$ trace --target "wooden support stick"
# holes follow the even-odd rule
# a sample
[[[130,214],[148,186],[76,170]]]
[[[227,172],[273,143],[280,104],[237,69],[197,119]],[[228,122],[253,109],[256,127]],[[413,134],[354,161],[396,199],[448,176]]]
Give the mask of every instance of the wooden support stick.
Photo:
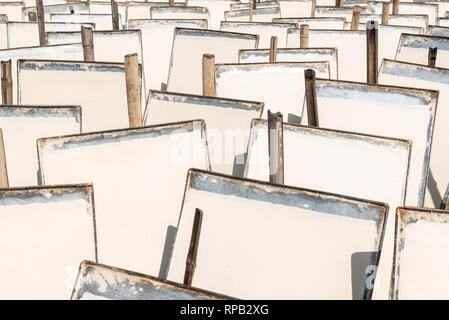
[[[41,0],[36,0],[37,13],[37,17],[39,33],[39,40],[40,46],[46,46],[46,42],[45,25],[45,18],[44,14],[43,1]]]
[[[382,20],[381,24],[384,25],[388,25],[389,21],[389,11],[390,3],[388,2],[384,3],[383,2],[382,13]]]
[[[336,0],[336,5],[338,8],[342,8],[344,5],[344,0]]]
[[[436,64],[436,59],[437,55],[438,47],[429,47],[428,56],[428,66],[434,68]]]
[[[256,5],[255,4],[255,0],[250,0],[249,7],[249,22],[252,22],[253,20],[253,9]]]
[[[203,217],[203,213],[201,209],[196,208],[192,230],[191,239],[188,253],[186,261],[186,266],[184,278],[184,285],[191,286],[195,270],[199,243],[200,236]]]
[[[1,64],[1,82],[2,102],[3,104],[7,104],[9,105],[13,104],[13,98],[12,77],[11,64],[11,60],[7,61],[2,61]]]
[[[305,82],[305,91],[307,110],[308,121],[308,125],[310,126],[319,127],[319,122],[317,106],[316,86],[315,81],[316,83],[316,75],[315,71],[311,69],[304,70]]]
[[[392,10],[392,14],[394,15],[398,15],[399,13],[399,6],[400,0],[392,0],[393,3],[392,8],[393,6]]]
[[[308,48],[309,46],[309,26],[306,24],[304,24],[300,26],[300,48]]]
[[[91,62],[95,61],[94,56],[94,55],[93,32],[91,28],[86,28],[88,27],[81,26],[82,45],[83,45],[84,60],[87,62]]]
[[[356,6],[353,8],[353,12],[351,24],[351,30],[358,30],[360,20],[361,8],[360,6]]]
[[[8,175],[7,170],[6,155],[4,145],[4,140],[1,128],[0,131],[0,188],[8,188],[9,186]]]
[[[378,27],[376,21],[368,21],[366,25],[366,34],[367,68],[367,83],[372,84],[377,84],[378,80]]]
[[[312,18],[315,17],[316,4],[316,0],[312,0],[312,4],[311,15]]]
[[[206,96],[211,96],[211,97],[215,96],[215,55],[211,54],[205,54],[203,55],[202,64],[202,81],[203,95]]]
[[[113,31],[114,30],[118,30],[120,29],[119,25],[119,21],[118,6],[116,1],[115,0],[111,0],[112,18]]]
[[[169,6],[172,7],[174,6],[174,0],[169,0]]]
[[[269,62],[276,62],[277,51],[277,47],[278,39],[276,36],[272,36],[271,38],[270,45],[270,53]]]
[[[28,14],[28,18],[30,22],[35,22],[37,21],[37,17],[36,12],[29,12]]]
[[[143,125],[142,122],[141,97],[141,87],[139,73],[138,55],[136,53],[132,54],[125,55],[125,73],[126,83],[127,101],[128,107],[129,127],[139,127]]]
[[[268,111],[268,136],[269,158],[269,176],[270,182],[278,184],[284,184],[284,167],[283,132],[283,117],[281,112],[273,113],[269,110]]]

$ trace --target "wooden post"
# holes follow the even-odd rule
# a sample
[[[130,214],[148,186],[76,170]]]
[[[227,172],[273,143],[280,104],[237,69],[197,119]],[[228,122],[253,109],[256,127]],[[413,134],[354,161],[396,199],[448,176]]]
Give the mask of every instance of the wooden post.
[[[255,4],[255,0],[250,0],[249,7],[249,22],[252,22],[253,20],[253,9],[256,5]]]
[[[28,18],[30,22],[35,22],[37,21],[37,17],[36,12],[29,12],[28,14]]]
[[[8,175],[7,170],[6,155],[4,145],[4,140],[1,128],[0,131],[0,188],[8,188],[9,186]]]
[[[316,0],[312,0],[312,7],[311,11],[312,9],[311,16],[312,18],[315,17],[316,4]]]
[[[305,82],[305,91],[307,110],[308,121],[308,125],[311,126],[318,127],[319,125],[317,105],[316,86],[315,82],[316,80],[316,75],[315,71],[311,69],[304,70]]]
[[[132,129],[132,127],[139,127],[143,125],[142,122],[141,97],[141,87],[139,75],[139,70],[138,57],[137,53],[126,55],[124,60],[125,62],[125,71],[126,85],[127,99],[128,109],[129,125]]]
[[[372,84],[377,84],[378,76],[378,27],[376,21],[368,21],[366,25],[366,34],[367,68],[367,83]]]
[[[82,46],[83,44],[84,60],[87,62],[91,62],[95,61],[94,56],[94,55],[93,32],[91,28],[86,28],[88,27],[81,26]]]
[[[360,6],[356,6],[353,8],[353,12],[351,24],[351,30],[358,30],[360,20],[361,8]]]
[[[203,95],[206,96],[211,96],[211,97],[215,96],[215,56],[212,54],[205,54],[203,55],[202,64],[202,81]]]
[[[172,7],[174,6],[174,0],[169,0],[169,6]]]
[[[300,48],[308,48],[309,46],[309,26],[306,24],[304,24],[300,26]]]
[[[118,30],[120,29],[119,25],[119,21],[118,6],[116,1],[115,0],[111,0],[112,18],[113,31],[114,30]]]
[[[271,183],[284,184],[284,163],[283,140],[283,118],[282,113],[278,112],[273,114],[269,109],[268,112],[268,137],[269,159],[269,178]]]
[[[186,260],[186,266],[184,278],[184,285],[191,286],[192,284],[193,277],[196,266],[196,262],[198,250],[200,236],[203,217],[203,211],[197,208],[196,207],[191,237],[188,254]]]
[[[45,20],[43,4],[42,0],[36,0],[37,13],[37,17],[39,33],[39,40],[40,46],[46,46],[46,42],[45,25]]]
[[[276,36],[272,36],[271,38],[270,45],[270,53],[269,62],[276,62],[277,50],[277,45],[278,39]]]
[[[7,104],[9,105],[13,104],[13,98],[12,77],[11,64],[11,60],[7,60],[9,61],[2,61],[1,64],[1,82],[2,102],[3,104]]]
[[[428,66],[434,68],[436,64],[436,59],[437,55],[438,47],[429,47],[428,56]]]
[[[336,5],[338,8],[342,8],[344,5],[344,0],[336,0]]]
[[[388,25],[389,21],[389,11],[390,3],[388,2],[384,3],[383,2],[382,13],[382,20],[381,24],[384,25]]]
[[[392,14],[394,15],[398,15],[399,13],[399,6],[400,0],[392,0],[393,3],[392,8]]]

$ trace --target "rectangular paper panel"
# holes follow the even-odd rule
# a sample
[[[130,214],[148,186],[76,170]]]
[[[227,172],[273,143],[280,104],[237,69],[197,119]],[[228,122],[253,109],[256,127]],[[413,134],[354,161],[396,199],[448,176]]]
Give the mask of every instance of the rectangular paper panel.
[[[438,27],[439,26],[449,27],[449,18],[445,17],[441,18],[438,18],[437,23]]]
[[[333,48],[305,48],[301,49],[290,48],[286,49],[277,49],[276,60],[278,62],[312,62],[325,61],[329,62],[330,78],[333,79],[338,79],[337,49]],[[270,50],[268,49],[261,49],[257,50],[239,50],[239,63],[265,63],[269,62]]]
[[[336,7],[324,7],[318,6],[315,8],[314,15],[316,17],[340,17],[345,18],[345,21],[348,22],[352,21],[353,12],[353,8],[349,7],[349,8],[344,7],[340,8]],[[361,9],[361,14],[367,14],[374,13],[374,12],[370,7],[362,6]]]
[[[150,8],[153,7],[158,7],[167,6],[167,3],[163,2],[127,2],[126,9],[126,14],[125,16],[127,21],[131,19],[150,19]],[[172,5],[177,6],[184,6],[187,4],[184,2],[176,2]]]
[[[50,14],[50,20],[48,21],[55,22],[62,22],[85,23],[95,23],[95,30],[113,30],[112,23],[112,18],[110,14],[62,14],[56,13],[54,14]],[[121,26],[123,22],[119,13],[119,25]]]
[[[0,125],[3,135],[7,166],[9,186],[13,187],[20,186],[29,186],[38,184],[38,160],[36,146],[36,141],[38,138],[68,134],[76,134],[81,132],[81,107],[77,106],[54,107],[34,106],[14,106],[0,105]]]
[[[427,35],[434,36],[449,37],[449,27],[432,26],[428,26],[426,33]]]
[[[94,57],[96,61],[123,63],[125,55],[130,54],[137,53],[139,62],[145,69],[145,65],[143,61],[142,39],[140,30],[121,30],[119,31],[93,31],[93,37]],[[47,33],[47,43],[50,44],[73,43],[82,43],[81,32],[53,32],[51,33]],[[147,94],[145,78],[143,76],[142,90],[142,113],[143,113]]]
[[[203,121],[190,121],[159,126],[58,137],[38,140],[38,151],[43,184],[51,185],[69,181],[83,183],[87,181],[94,184],[99,257],[99,262],[153,275],[165,276],[175,226],[178,220],[187,169],[197,167],[210,170],[206,140],[205,126]]]
[[[126,30],[114,31],[93,31],[94,55],[96,61],[123,63],[125,54],[137,53],[139,58],[139,63],[143,63],[142,41],[140,30]],[[74,43],[82,43],[81,33],[79,30],[74,32],[47,32],[47,44],[52,45]]]
[[[313,0],[280,0],[279,3],[281,16],[284,18],[293,17],[299,17],[312,16],[313,4]]]
[[[284,123],[283,127],[284,139],[284,179],[286,185],[299,186],[306,188],[344,194],[351,196],[371,199],[388,203],[392,208],[404,203],[411,146],[410,141],[334,130],[294,125]],[[269,165],[267,120],[253,119],[244,177],[265,181],[269,181]],[[306,154],[298,150],[310,150]],[[359,188],[368,181],[369,185]]]
[[[229,0],[187,0],[187,5],[192,6],[207,7],[209,14],[209,28],[213,30],[220,30],[220,22],[224,20],[224,12],[231,10],[232,5],[240,5],[239,1]]]
[[[95,217],[93,203],[93,190],[92,185],[69,185],[65,186],[0,189],[0,251],[3,258],[0,268],[0,278],[2,285],[0,289],[0,298],[5,299],[69,299],[75,282],[79,262],[85,259],[96,260]]]
[[[279,7],[271,7],[258,9],[253,10],[253,14],[252,21],[255,22],[271,22],[275,18],[281,18],[280,11]],[[228,11],[224,13],[225,21],[249,21],[249,9],[245,10]]]
[[[294,28],[298,26],[295,24],[289,24],[254,22],[230,22],[222,21],[220,29],[221,31],[232,32],[244,33],[251,34],[255,34],[259,36],[259,43],[258,48],[270,48],[270,41],[272,36],[276,36],[278,39],[278,48],[285,48],[287,40],[287,32],[289,28]]]
[[[436,59],[436,67],[449,68],[449,38],[424,35],[403,34],[400,38],[395,60],[426,65],[428,62],[428,55],[429,47],[438,47],[438,51]]]
[[[129,127],[126,90],[125,71],[125,64],[113,63],[105,63],[43,60],[18,60],[18,104],[62,105],[72,103],[82,106],[83,113],[82,122],[83,132],[117,128],[124,128]]]
[[[112,14],[111,3],[108,1],[89,1],[90,14],[107,14],[111,15]],[[124,17],[126,17],[126,11],[127,3],[129,3],[130,2],[125,2],[120,0],[115,2],[117,2],[118,11],[120,16],[124,21]]]
[[[414,0],[414,2],[421,3],[434,4],[438,5],[438,17],[444,17],[449,9],[449,2],[445,0]]]
[[[81,2],[77,3],[73,3],[62,4],[50,5],[44,5],[44,17],[45,21],[50,21],[50,14],[57,13],[76,14],[85,13],[89,13],[89,3],[85,2]],[[27,7],[22,10],[23,14],[22,21],[29,21],[28,13],[32,12],[36,13],[38,11],[34,5],[33,7]]]
[[[165,90],[167,87],[168,72],[169,72],[174,33],[176,27],[207,29],[207,20],[131,20],[128,24],[128,28],[137,29],[141,30],[145,66],[144,70],[147,89]]]
[[[405,208],[398,208],[396,216],[397,223],[396,228],[396,239],[393,282],[391,297],[396,300],[435,299],[442,299],[447,300],[449,297],[449,279],[447,271],[449,267],[449,257],[447,248],[449,244],[449,211],[415,208],[407,207]]]
[[[187,253],[189,246],[195,209],[200,208],[204,214],[198,248],[197,262],[192,285],[209,290],[220,289],[221,293],[245,299],[352,299],[355,292],[368,299],[369,293],[365,285],[364,272],[377,262],[387,205],[358,199],[273,184],[252,180],[240,179],[193,169],[188,174],[182,209],[168,279],[179,282],[183,279]],[[280,277],[280,281],[266,281],[266,278]]]
[[[216,65],[216,71],[215,90],[217,96],[224,97],[247,100],[262,101],[265,105],[263,118],[267,118],[267,111],[278,112],[282,112],[286,122],[299,123],[303,110],[305,93],[304,70],[311,69],[316,72],[316,77],[329,78],[329,62],[324,62],[287,62],[265,63],[243,64],[224,64]]]
[[[210,30],[202,30],[182,28],[176,28],[174,36],[172,52],[168,80],[168,91],[175,92],[195,94],[202,94],[202,60],[203,54],[215,54],[215,63],[236,63],[238,60],[238,49],[256,49],[258,46],[258,35],[214,31]]]
[[[247,150],[247,144],[250,126],[252,118],[260,118],[263,110],[263,103],[228,99],[172,93],[167,93],[151,90],[148,99],[147,114],[144,120],[144,125],[152,125],[179,121],[183,121],[202,118],[205,122],[207,127],[207,138],[212,170],[227,174],[241,175],[244,162],[244,154]]]
[[[366,81],[366,31],[329,30],[309,30],[309,47],[313,48],[330,47],[337,47],[338,53],[339,79],[354,81]],[[295,29],[290,29],[288,32],[287,45],[288,48],[299,48],[299,28]]]
[[[4,61],[11,59],[11,67],[13,86],[13,102],[17,103],[18,82],[17,81],[17,61],[20,59],[54,59],[56,56],[59,59],[83,61],[84,59],[82,43],[75,43],[73,44],[57,45],[37,47],[29,47],[0,50],[0,60]],[[30,102],[30,104],[37,104],[34,102]]]
[[[22,21],[22,11],[23,3],[21,2],[0,2],[0,11],[1,13],[6,15],[7,16],[9,21]]]
[[[188,287],[172,282],[146,275],[130,271],[88,261],[83,261],[80,266],[79,272],[72,297],[72,300],[219,300],[230,299],[229,297],[194,288]]]
[[[295,23],[299,26],[303,24],[308,24],[310,29],[324,29],[339,30],[343,30],[344,26],[345,18],[339,17],[323,17],[315,18],[309,17],[311,18],[279,18],[273,19],[273,23]],[[299,40],[297,46],[299,48]]]
[[[388,25],[405,26],[411,26],[426,29],[428,25],[428,15],[407,15],[403,14],[401,15],[390,15],[388,21]],[[382,18],[382,14],[361,14],[359,23],[365,23],[371,20],[376,21],[381,25]]]
[[[205,7],[174,7],[176,6],[171,7],[167,6],[168,7],[152,7],[150,10],[150,18],[153,19],[196,19],[205,20],[209,21],[209,10]]]
[[[442,198],[449,180],[449,164],[447,160],[449,157],[449,151],[447,147],[447,139],[449,132],[445,119],[449,118],[449,108],[447,107],[449,103],[449,69],[434,68],[389,60],[384,60],[380,68],[379,77],[379,83],[407,87],[423,88],[434,90],[439,90],[438,107],[436,112],[431,154],[430,157],[430,168],[428,177],[426,195],[424,205],[427,207],[439,207]]]
[[[344,31],[328,30],[309,30],[309,47],[336,47],[338,51],[339,79],[344,80],[362,82],[366,82],[366,26],[359,25],[359,31],[342,30]],[[378,25],[378,64],[380,65],[383,59],[393,59],[396,53],[396,45],[391,44],[397,44],[402,33],[422,34],[424,29],[413,27]],[[288,30],[287,47],[299,47],[299,29]]]
[[[385,202],[393,209],[404,204],[407,183],[407,174],[412,146],[409,141],[335,131],[296,126],[284,124],[284,170],[285,184],[369,199]],[[268,129],[266,121],[260,121],[254,120],[250,138],[245,176],[254,179],[269,181]],[[376,280],[386,291],[381,298],[387,299],[392,265],[394,232],[394,219],[387,220],[380,261],[380,265]],[[297,150],[310,150],[307,154]],[[389,216],[393,216],[393,210]]]
[[[438,5],[436,4],[420,3],[402,3],[402,1],[399,5],[399,14],[424,14],[428,16],[428,21],[430,25],[435,25],[437,21],[438,13]],[[392,2],[390,5],[390,12],[392,12]]]
[[[8,47],[13,48],[39,46],[39,39],[38,22],[8,22],[7,26],[8,30]],[[82,26],[88,27],[94,29],[95,29],[95,25],[91,23],[67,23],[45,22],[45,28],[46,32],[76,31],[80,31]]]
[[[380,135],[411,140],[413,144],[407,190],[406,205],[422,206],[424,202],[424,196],[430,158],[433,132],[438,95],[438,91],[428,90],[421,90],[396,87],[371,85],[360,83],[351,83],[318,79],[316,83],[316,92],[318,108],[319,125],[323,127],[369,134]],[[307,124],[306,107],[301,123]],[[402,122],[401,119],[408,119]]]
[[[275,1],[273,1],[269,0],[271,1],[257,2],[256,3],[256,9],[266,8],[279,7],[279,3]],[[244,10],[248,10],[250,7],[250,2],[239,2],[241,3],[233,4],[231,5],[230,9],[231,11]]]

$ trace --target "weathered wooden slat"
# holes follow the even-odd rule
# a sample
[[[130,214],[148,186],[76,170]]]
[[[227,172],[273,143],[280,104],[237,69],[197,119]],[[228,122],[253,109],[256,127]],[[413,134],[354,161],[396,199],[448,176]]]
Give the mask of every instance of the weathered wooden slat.
[[[81,34],[83,49],[84,57],[84,61],[89,62],[95,62],[94,53],[93,32],[91,28],[86,28],[88,27],[81,26]]]
[[[309,46],[309,25],[305,24],[302,24],[300,27],[300,48],[308,48]]]
[[[305,93],[307,109],[308,121],[308,125],[310,126],[319,127],[319,122],[317,105],[316,86],[315,88],[316,75],[315,71],[311,69],[304,70],[305,84]]]
[[[125,55],[125,67],[126,85],[127,99],[128,109],[129,125],[132,129],[132,127],[142,127],[142,118],[141,95],[141,87],[139,73],[138,55],[135,52],[134,54]]]
[[[45,20],[43,4],[43,0],[36,0],[37,13],[37,17],[39,33],[39,42],[40,46],[46,46],[45,24]]]
[[[186,268],[184,278],[184,282],[183,284],[190,287],[192,284],[194,274],[196,266],[196,262],[198,251],[200,236],[203,217],[203,213],[201,209],[196,208],[192,230],[191,239],[187,256],[186,263]]]
[[[1,83],[2,103],[5,104],[13,104],[13,91],[12,82],[13,84],[12,77],[12,71],[11,58],[10,60],[1,62]]]
[[[204,54],[202,60],[202,81],[203,95],[206,96],[215,96],[215,55],[211,54]]]
[[[276,36],[272,36],[271,38],[270,45],[270,55],[269,62],[276,62],[277,50],[277,45],[278,39]]]
[[[378,29],[376,21],[368,21],[366,25],[366,35],[367,69],[367,83],[373,84],[377,84],[378,80]]]

